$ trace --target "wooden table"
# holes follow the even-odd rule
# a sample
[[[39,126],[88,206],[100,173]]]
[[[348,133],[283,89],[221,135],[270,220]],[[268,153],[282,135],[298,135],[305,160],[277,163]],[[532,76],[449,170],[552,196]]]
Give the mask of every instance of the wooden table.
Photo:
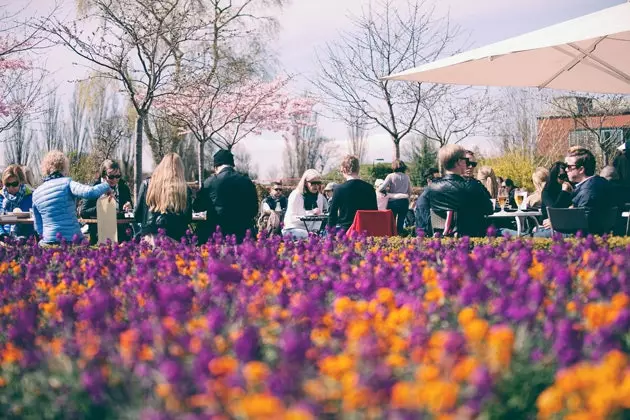
[[[538,221],[536,218],[542,216],[541,210],[525,211],[519,210],[511,212],[507,212],[502,210],[491,215],[485,216],[488,218],[514,218],[516,222],[517,228],[517,236],[522,236],[524,230],[523,228],[525,224],[528,219],[534,219],[536,226],[539,226]]]

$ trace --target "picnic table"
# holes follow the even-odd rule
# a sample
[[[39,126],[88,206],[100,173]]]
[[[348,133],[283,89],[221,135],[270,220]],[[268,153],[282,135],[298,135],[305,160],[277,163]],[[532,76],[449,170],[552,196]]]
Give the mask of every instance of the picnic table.
[[[536,226],[540,226],[539,225],[537,218],[543,215],[540,210],[525,210],[507,211],[503,210],[496,212],[491,215],[485,216],[490,219],[510,218],[514,218],[516,222],[517,230],[517,236],[522,236],[524,232],[524,228],[527,224],[527,220],[533,220]]]

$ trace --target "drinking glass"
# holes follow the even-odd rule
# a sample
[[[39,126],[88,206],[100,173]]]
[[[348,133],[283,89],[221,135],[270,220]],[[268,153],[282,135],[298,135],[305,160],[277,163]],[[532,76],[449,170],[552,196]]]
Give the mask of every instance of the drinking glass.
[[[507,188],[505,187],[500,187],[497,198],[499,205],[500,210],[503,211],[505,207],[509,194]]]

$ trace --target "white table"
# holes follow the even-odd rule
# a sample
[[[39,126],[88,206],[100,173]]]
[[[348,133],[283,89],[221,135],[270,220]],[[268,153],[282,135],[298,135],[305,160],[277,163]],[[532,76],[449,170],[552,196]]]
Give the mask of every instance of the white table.
[[[513,218],[516,220],[517,230],[517,235],[520,236],[523,234],[524,227],[527,219],[530,218],[535,221],[536,226],[539,226],[538,222],[536,218],[542,216],[541,210],[528,211],[516,210],[518,211],[508,212],[502,210],[486,217],[489,218]]]

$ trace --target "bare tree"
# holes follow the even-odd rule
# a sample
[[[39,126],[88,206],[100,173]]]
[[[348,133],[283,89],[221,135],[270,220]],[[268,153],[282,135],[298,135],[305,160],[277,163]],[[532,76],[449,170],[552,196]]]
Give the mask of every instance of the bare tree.
[[[450,25],[448,19],[435,16],[433,8],[423,1],[408,0],[402,4],[393,0],[379,0],[369,4],[360,16],[353,19],[353,30],[342,33],[337,41],[330,43],[318,57],[321,77],[313,83],[324,95],[326,103],[333,113],[343,119],[358,116],[365,118],[370,127],[380,127],[388,133],[394,145],[394,158],[400,158],[400,142],[415,129],[422,118],[423,104],[434,102],[434,98],[444,90],[443,86],[418,83],[404,83],[380,79],[384,76],[408,69],[434,60],[447,52],[458,29]]]
[[[243,147],[239,147],[234,151],[235,169],[238,171],[248,176],[250,179],[255,180],[258,178],[258,166],[252,162],[252,158],[250,153]]]
[[[47,104],[44,112],[42,126],[42,135],[43,139],[39,142],[43,148],[43,153],[53,150],[63,148],[64,140],[63,118],[61,105],[56,91],[52,91],[47,100]]]
[[[199,1],[193,0],[87,0],[80,16],[74,21],[67,23],[57,20],[43,25],[58,43],[68,48],[87,62],[94,75],[117,81],[122,85],[137,114],[135,149],[135,192],[142,181],[142,164],[143,130],[147,135],[151,147],[155,140],[146,121],[155,98],[177,85],[181,67],[181,51],[185,51],[186,43],[195,41],[203,24],[199,17]],[[85,30],[85,24],[95,23],[99,26],[93,30]]]
[[[284,168],[285,176],[289,178],[299,178],[308,169],[316,169],[321,172],[327,169],[329,162],[334,154],[334,150],[331,139],[321,135],[317,123],[317,114],[313,113],[310,118],[310,121],[296,120],[290,132],[284,136],[285,142],[285,153]]]
[[[348,152],[358,158],[360,162],[364,162],[368,151],[367,136],[367,123],[366,118],[358,114],[353,115],[346,122],[348,137]]]
[[[35,156],[32,152],[35,145],[35,135],[34,130],[30,127],[30,123],[23,114],[18,117],[8,133],[9,134],[6,143],[6,159],[8,163],[22,165],[33,165],[34,163]]]
[[[415,131],[423,137],[435,141],[441,147],[449,143],[458,143],[471,136],[487,134],[496,115],[497,107],[495,101],[489,96],[487,88],[482,91],[474,88],[450,85],[445,85],[437,91],[435,97],[421,102],[422,112],[422,118],[415,127]]]
[[[90,136],[87,118],[87,105],[84,98],[82,98],[79,85],[76,85],[68,110],[68,119],[65,128],[64,149],[76,156],[82,156],[86,150],[90,147]]]
[[[612,162],[618,146],[624,142],[623,127],[616,126],[612,121],[618,116],[630,112],[630,99],[624,95],[576,94],[577,95],[556,97],[551,100],[551,105],[558,115],[569,118],[573,121],[574,129],[569,133],[569,146],[585,146],[596,152],[604,166]]]

